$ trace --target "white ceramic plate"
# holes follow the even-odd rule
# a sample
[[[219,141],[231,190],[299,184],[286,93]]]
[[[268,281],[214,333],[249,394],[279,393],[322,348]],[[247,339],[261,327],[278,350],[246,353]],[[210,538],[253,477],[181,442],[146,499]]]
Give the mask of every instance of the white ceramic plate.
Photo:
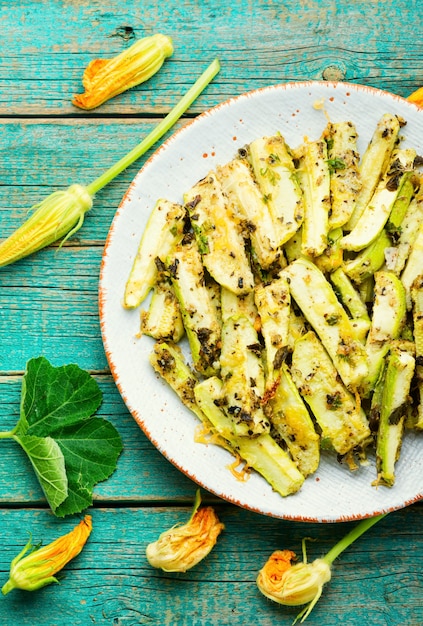
[[[154,342],[149,337],[135,338],[139,328],[139,310],[126,311],[122,305],[123,292],[146,221],[157,199],[161,196],[180,203],[184,192],[216,165],[225,163],[235,156],[238,148],[258,137],[280,131],[293,148],[306,137],[314,139],[319,137],[327,121],[325,111],[331,121],[353,120],[359,133],[359,151],[363,152],[382,114],[388,112],[400,115],[408,121],[403,133],[407,138],[405,143],[423,154],[423,111],[403,99],[372,88],[343,83],[310,82],[280,85],[251,92],[230,100],[204,113],[176,133],[157,150],[136,176],[116,213],[105,247],[100,278],[100,312],[103,342],[115,382],[129,410],[142,429],[164,456],[198,484],[228,501],[263,514],[287,519],[328,522],[357,519],[403,507],[423,497],[423,437],[407,432],[397,467],[397,481],[392,489],[371,486],[375,476],[374,462],[352,474],[344,465],[339,465],[334,454],[324,454],[318,472],[308,479],[298,494],[283,498],[273,491],[263,478],[253,473],[245,483],[237,480],[227,467],[234,460],[226,451],[216,446],[197,443],[193,439],[197,420],[181,403],[174,393],[155,375],[148,360]],[[315,102],[324,100],[324,110],[315,108]]]

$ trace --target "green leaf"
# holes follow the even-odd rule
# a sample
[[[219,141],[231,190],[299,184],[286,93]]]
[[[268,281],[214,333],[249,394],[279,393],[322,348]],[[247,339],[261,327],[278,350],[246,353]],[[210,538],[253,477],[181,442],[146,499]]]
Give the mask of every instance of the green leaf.
[[[59,517],[80,512],[92,504],[93,487],[110,476],[116,468],[116,463],[123,446],[119,433],[111,423],[104,419],[92,417],[102,401],[102,393],[96,381],[88,373],[74,364],[57,367],[52,366],[45,357],[30,359],[23,379],[20,418],[14,430],[3,434],[2,438],[11,437],[17,441],[29,457],[52,511]]]
[[[55,428],[73,424],[88,418],[97,410],[101,403],[102,397],[101,391],[96,382],[88,373],[74,364],[57,367],[52,366],[44,356],[32,359],[28,362],[22,385],[21,416],[18,427],[18,434],[26,433],[38,436],[48,436]]]
[[[14,438],[21,446],[28,456],[49,504],[54,513],[66,498],[68,493],[68,481],[66,473],[64,456],[58,444],[50,437],[46,437],[24,436],[15,436]]]
[[[119,434],[111,423],[101,418],[92,418],[79,424],[56,431],[52,434],[64,456],[68,478],[68,497],[56,511],[57,516],[62,516],[79,512],[92,504],[92,490],[95,484],[108,478],[115,470],[118,457],[122,450],[122,444]]]

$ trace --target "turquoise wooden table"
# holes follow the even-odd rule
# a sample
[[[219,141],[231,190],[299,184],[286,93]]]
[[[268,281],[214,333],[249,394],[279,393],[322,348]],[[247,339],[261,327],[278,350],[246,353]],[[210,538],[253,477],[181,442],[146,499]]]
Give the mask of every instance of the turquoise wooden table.
[[[142,2],[46,0],[1,2],[0,109],[0,238],[5,238],[24,220],[28,208],[50,193],[76,182],[87,185],[140,141],[216,56],[221,60],[222,71],[177,126],[208,108],[247,90],[288,81],[336,79],[373,86],[406,96],[423,84],[422,12],[419,0],[256,1],[230,0]],[[324,554],[353,524],[309,524],[269,518],[237,508],[204,492],[204,501],[213,504],[226,528],[211,555],[187,574],[166,574],[149,567],[144,550],[167,527],[187,519],[197,486],[160,455],[133,420],[114,385],[102,346],[98,313],[98,279],[103,247],[115,210],[146,156],[98,194],[82,229],[59,250],[55,245],[13,265],[0,269],[0,373],[1,431],[11,428],[17,421],[22,378],[28,359],[44,354],[55,366],[74,362],[94,375],[105,396],[98,414],[112,421],[123,438],[124,449],[113,477],[95,487],[92,536],[81,554],[65,568],[60,585],[52,585],[32,594],[16,590],[0,599],[0,624],[7,626],[131,625],[142,624],[201,626],[290,624],[298,611],[273,604],[258,592],[255,582],[257,572],[274,549],[289,548],[301,555],[301,538],[309,535],[317,540],[309,546],[311,559]],[[418,503],[389,515],[344,553],[334,566],[333,577],[307,623],[312,625],[423,625],[423,505]],[[75,526],[76,518],[56,519],[50,511],[26,457],[13,441],[0,441],[0,574],[5,583],[11,561],[31,536],[45,544]],[[175,53],[154,78],[87,114],[71,105],[72,95],[81,91],[81,73],[92,58],[114,56],[138,38],[161,31],[173,38]]]

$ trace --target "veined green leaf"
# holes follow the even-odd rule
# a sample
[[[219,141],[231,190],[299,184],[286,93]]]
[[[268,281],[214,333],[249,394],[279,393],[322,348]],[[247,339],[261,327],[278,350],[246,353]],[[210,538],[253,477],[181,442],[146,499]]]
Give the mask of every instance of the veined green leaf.
[[[119,435],[114,426],[106,420],[101,418],[93,418],[51,433],[64,456],[68,480],[68,497],[56,511],[56,515],[63,516],[79,512],[92,504],[92,490],[96,484],[108,478],[116,468],[117,459],[122,450],[122,443]]]
[[[119,434],[113,425],[105,419],[92,417],[102,401],[102,393],[96,381],[88,373],[75,364],[53,367],[45,357],[30,359],[23,378],[20,417],[16,426],[13,430],[1,434],[1,438],[13,438],[27,454],[53,513],[59,517],[80,512],[92,504],[93,487],[110,476],[116,468],[117,459],[122,450],[122,442]]]
[[[64,456],[58,444],[50,437],[39,437],[27,435],[13,437],[21,446],[28,456],[48,502],[53,512],[64,502],[67,497],[68,491],[68,481],[66,473]]]
[[[21,406],[21,415],[18,432],[39,436],[48,436],[55,428],[73,424],[91,417],[101,404],[102,395],[97,383],[88,373],[75,364],[53,367],[45,357],[39,357],[30,360],[27,364],[26,372],[23,379]]]

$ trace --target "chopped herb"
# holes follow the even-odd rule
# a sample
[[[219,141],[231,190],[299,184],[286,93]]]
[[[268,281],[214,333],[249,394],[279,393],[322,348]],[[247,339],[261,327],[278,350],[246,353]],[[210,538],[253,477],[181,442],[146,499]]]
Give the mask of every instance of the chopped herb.
[[[203,229],[199,227],[194,223],[192,225],[196,238],[199,251],[201,255],[203,255],[209,253],[209,246],[207,237],[203,234],[202,230]]]
[[[270,184],[274,186],[280,178],[280,176],[277,172],[270,168],[266,167],[267,168],[261,168],[260,171],[261,176],[265,177],[269,179]]]
[[[207,254],[209,251],[208,239],[204,235],[200,235],[197,239],[199,250],[202,255]]]
[[[334,314],[332,315],[324,315],[326,323],[330,326],[332,326],[336,325],[339,321],[339,315]]]
[[[342,398],[340,393],[339,391],[332,394],[327,394],[326,398],[326,402],[329,409],[332,410],[336,410],[342,407]]]
[[[269,153],[268,160],[267,158],[269,164],[273,164],[276,162],[280,162],[280,157],[276,154],[272,154],[274,153],[270,154]]]
[[[346,168],[346,164],[343,160],[338,158],[333,158],[335,159],[328,159],[327,161],[329,169],[329,170],[331,174],[338,170],[342,170]]]

